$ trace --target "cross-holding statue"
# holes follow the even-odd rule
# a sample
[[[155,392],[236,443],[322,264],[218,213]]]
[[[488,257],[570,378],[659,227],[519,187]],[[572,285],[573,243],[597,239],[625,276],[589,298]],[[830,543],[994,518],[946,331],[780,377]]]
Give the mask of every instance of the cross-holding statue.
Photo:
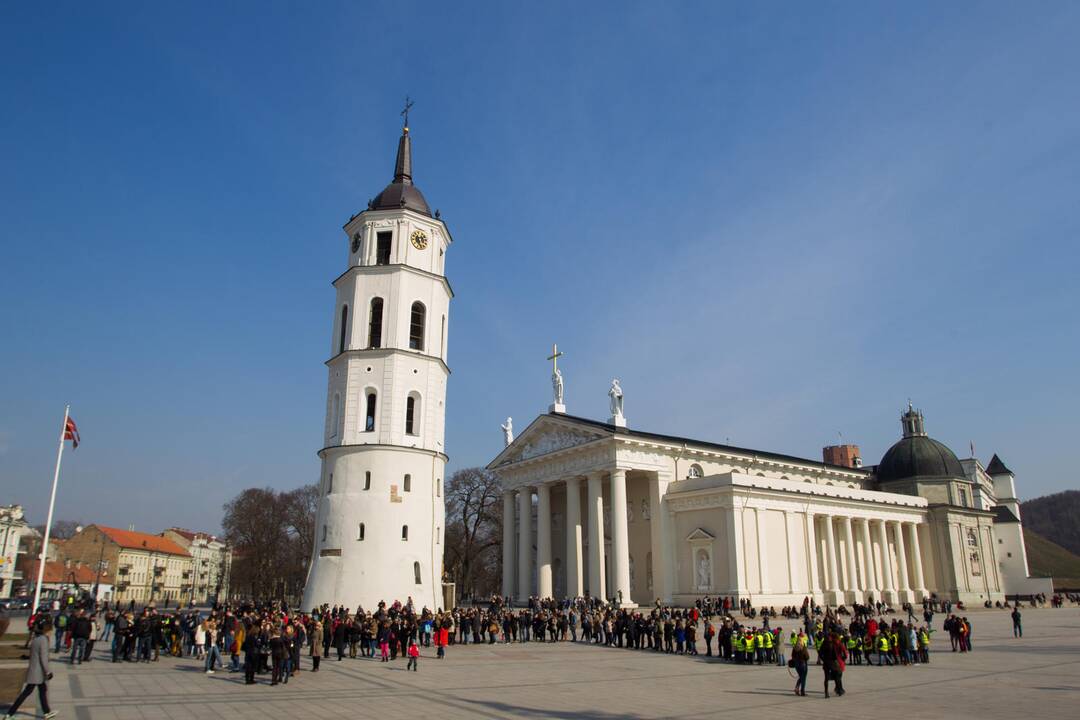
[[[513,432],[512,417],[508,417],[503,425],[500,426],[504,435],[505,446],[509,446],[514,440]]]
[[[546,358],[553,362],[552,384],[554,401],[550,409],[553,412],[561,412],[565,414],[563,377],[557,366],[557,359],[565,354],[557,350],[557,344],[553,344],[552,355]]]
[[[608,394],[610,399],[611,423],[620,426],[625,426],[626,422],[623,413],[623,392],[620,385],[619,380],[614,378]]]

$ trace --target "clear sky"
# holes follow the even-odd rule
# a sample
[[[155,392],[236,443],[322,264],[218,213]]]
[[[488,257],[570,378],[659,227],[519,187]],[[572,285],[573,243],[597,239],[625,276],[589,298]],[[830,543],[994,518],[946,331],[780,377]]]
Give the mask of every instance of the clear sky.
[[[61,413],[69,401],[85,443],[65,460],[57,517],[157,531],[171,524],[216,531],[224,501],[249,485],[286,489],[317,480],[334,299],[330,282],[345,269],[348,240],[340,227],[390,180],[403,98],[413,96],[414,178],[454,233],[446,269],[456,295],[451,308],[447,446],[452,468],[486,464],[498,451],[506,415],[522,430],[550,401],[550,345],[560,343],[569,412],[604,420],[610,379],[620,377],[631,427],[816,458],[842,434],[873,464],[900,435],[898,415],[909,397],[925,411],[928,432],[966,458],[971,441],[984,464],[995,451],[1015,471],[1022,498],[1077,487],[1080,223],[1080,6],[1075,3],[382,3],[61,3],[8,3],[0,35],[0,503],[24,503],[33,521],[44,521]]]

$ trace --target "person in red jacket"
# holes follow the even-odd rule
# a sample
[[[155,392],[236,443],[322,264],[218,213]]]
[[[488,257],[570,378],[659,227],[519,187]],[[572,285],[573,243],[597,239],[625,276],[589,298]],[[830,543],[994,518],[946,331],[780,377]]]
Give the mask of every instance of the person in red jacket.
[[[418,670],[418,665],[419,649],[414,640],[410,640],[410,643],[407,652],[409,658],[406,670],[412,669],[414,672]]]

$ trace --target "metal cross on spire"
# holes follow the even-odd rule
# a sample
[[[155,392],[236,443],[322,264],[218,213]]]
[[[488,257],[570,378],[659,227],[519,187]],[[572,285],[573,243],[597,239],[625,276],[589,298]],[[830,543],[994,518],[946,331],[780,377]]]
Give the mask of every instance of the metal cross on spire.
[[[409,124],[408,120],[409,112],[415,103],[407,95],[405,99],[405,104],[404,108],[401,113],[404,119],[404,124],[403,126],[405,131],[408,131]]]
[[[557,374],[557,362],[558,358],[566,354],[557,350],[557,344],[553,344],[552,355],[546,359],[553,362],[553,374]]]

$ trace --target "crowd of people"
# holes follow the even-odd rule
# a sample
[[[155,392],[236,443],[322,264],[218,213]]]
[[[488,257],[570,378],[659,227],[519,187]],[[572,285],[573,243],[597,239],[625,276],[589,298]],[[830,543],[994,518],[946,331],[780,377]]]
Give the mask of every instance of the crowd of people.
[[[197,660],[208,675],[223,670],[242,674],[249,686],[268,674],[268,685],[287,684],[300,670],[304,653],[311,658],[311,672],[318,672],[323,658],[377,660],[386,664],[407,658],[406,670],[418,672],[421,649],[435,647],[435,657],[441,660],[454,645],[567,642],[675,655],[702,656],[736,664],[788,666],[796,679],[794,694],[804,696],[811,659],[825,671],[825,694],[844,695],[843,674],[848,665],[903,667],[930,664],[934,616],[942,612],[952,652],[971,653],[973,626],[961,605],[931,597],[922,602],[920,623],[915,607],[906,603],[898,611],[883,603],[826,608],[806,597],[801,606],[756,607],[747,599],[702,597],[690,607],[621,608],[589,597],[561,601],[533,598],[519,607],[508,598],[493,596],[487,603],[444,610],[417,609],[411,598],[370,609],[326,606],[307,612],[294,611],[282,602],[223,604],[209,609],[108,606],[83,601],[38,611],[29,618],[31,667],[25,689],[8,711],[9,717],[37,687],[41,709],[51,718],[46,691],[49,649],[76,665],[90,661],[96,645],[108,643],[108,658],[115,663],[157,662],[161,655]],[[1014,636],[1022,638],[1022,619],[1019,601],[999,606],[1010,609]],[[1054,597],[1051,603],[1080,602],[1080,597]],[[1032,605],[1046,604],[1046,598],[1031,598]]]

